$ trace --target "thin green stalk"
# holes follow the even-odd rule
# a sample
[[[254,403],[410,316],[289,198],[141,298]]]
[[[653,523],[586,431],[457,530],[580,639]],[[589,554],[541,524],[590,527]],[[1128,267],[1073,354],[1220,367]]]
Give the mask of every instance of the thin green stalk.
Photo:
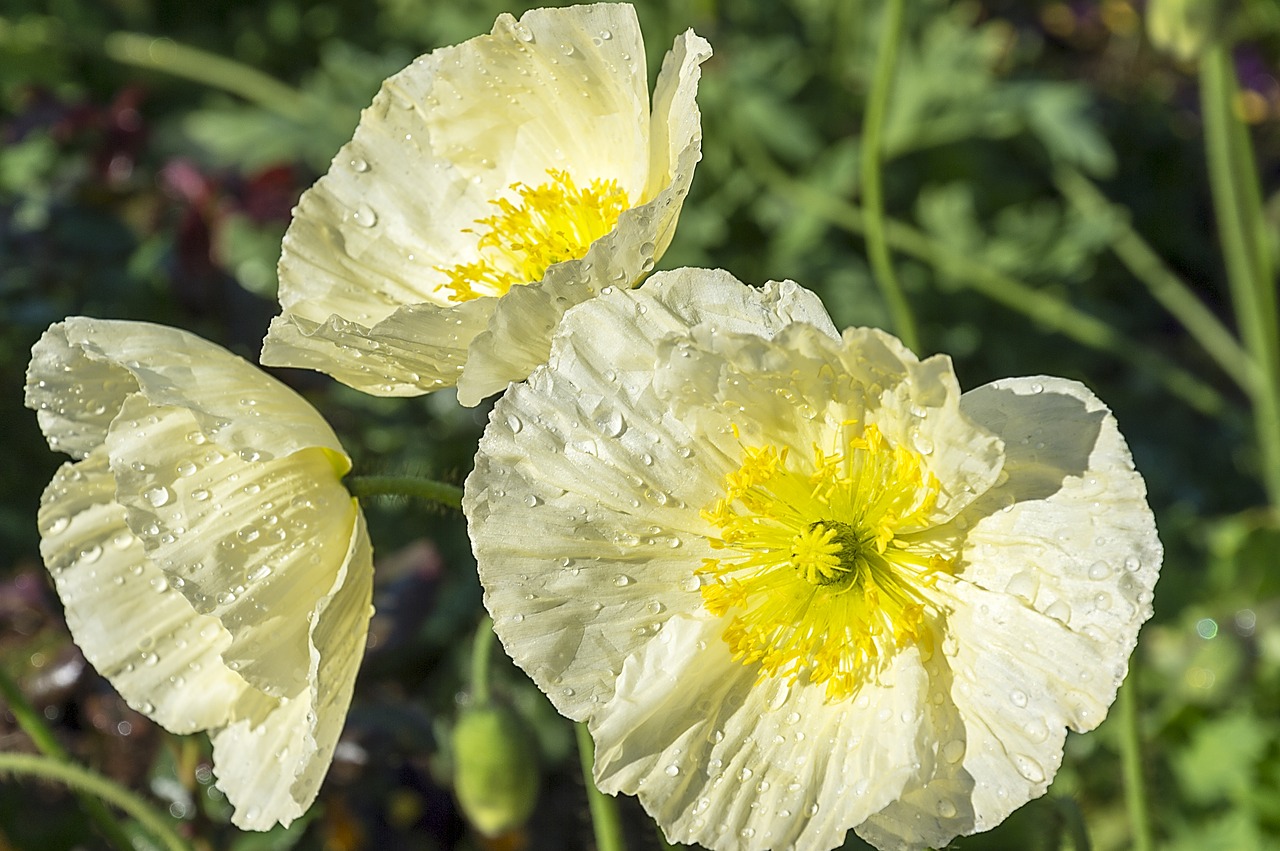
[[[1154,375],[1171,393],[1202,413],[1215,416],[1224,408],[1226,402],[1216,389],[1189,372],[1171,363],[1159,353],[1141,346],[1102,320],[1078,309],[1053,294],[1038,289],[978,262],[905,223],[886,218],[886,240],[898,251],[921,260],[956,278],[973,290],[1079,343],[1108,353]],[[796,203],[821,214],[834,225],[857,235],[865,234],[866,218],[860,208],[789,176],[748,140],[740,140],[740,149],[755,173],[768,182],[772,190],[789,197]]]
[[[488,704],[490,699],[490,689],[489,674],[492,649],[495,637],[492,619],[486,615],[481,621],[473,638],[470,669],[471,675],[471,696],[473,706],[479,707]]]
[[[1233,305],[1242,340],[1260,369],[1261,377],[1252,396],[1255,428],[1262,468],[1262,480],[1272,506],[1280,509],[1280,316],[1277,312],[1276,279],[1271,260],[1269,238],[1262,212],[1261,191],[1247,130],[1234,108],[1240,90],[1228,46],[1218,44],[1207,50],[1200,62],[1200,86],[1210,184]]]
[[[42,716],[5,672],[0,669],[0,691],[16,721],[43,755],[63,763],[72,764],[72,758],[57,740]],[[126,849],[132,847],[132,843],[124,829],[98,798],[78,792],[77,797],[83,809],[96,825],[107,841],[113,846]]]
[[[885,232],[885,212],[882,181],[882,136],[896,65],[897,50],[902,37],[905,0],[888,0],[884,12],[884,26],[868,99],[861,140],[861,189],[865,218],[865,237],[871,270],[890,311],[897,334],[910,349],[918,352],[920,342],[915,318],[895,273]]]
[[[1129,675],[1120,689],[1117,701],[1121,724],[1120,733],[1120,744],[1126,804],[1130,823],[1132,850],[1137,851],[1154,851],[1154,843],[1148,806],[1142,762],[1142,751],[1137,692],[1137,659],[1136,654],[1131,660]]]
[[[315,122],[315,105],[307,94],[249,66],[228,58],[164,38],[130,32],[115,32],[106,36],[102,47],[107,56],[115,61],[188,79],[238,96],[283,117],[302,123]],[[347,116],[334,116],[345,127],[348,122]]]
[[[59,782],[82,795],[88,795],[106,802],[126,813],[144,827],[170,851],[188,851],[188,846],[171,828],[164,818],[142,799],[106,778],[81,766],[45,756],[28,754],[0,753],[0,775],[7,774],[30,777]],[[125,834],[116,844],[124,851],[134,848],[134,844]]]
[[[1150,293],[1187,331],[1213,359],[1246,393],[1253,394],[1261,376],[1254,358],[1240,344],[1228,328],[1204,305],[1187,284],[1180,279],[1131,225],[1128,210],[1111,202],[1089,179],[1075,169],[1063,168],[1056,173],[1056,181],[1059,189],[1081,215],[1088,218],[1109,217],[1114,221],[1117,230],[1110,246],[1117,256]]]
[[[575,727],[582,771],[587,794],[597,851],[627,851],[616,803],[614,797],[606,795],[599,790],[593,779],[594,755],[594,744],[585,723],[577,722]]]
[[[1061,821],[1067,835],[1071,840],[1073,851],[1091,851],[1091,845],[1085,821],[1079,807],[1073,798],[1065,797],[1056,797],[1055,804]]]
[[[408,476],[348,476],[344,481],[344,485],[352,495],[362,499],[375,496],[403,496],[431,501],[450,508],[461,509],[463,490],[457,486],[433,480]]]

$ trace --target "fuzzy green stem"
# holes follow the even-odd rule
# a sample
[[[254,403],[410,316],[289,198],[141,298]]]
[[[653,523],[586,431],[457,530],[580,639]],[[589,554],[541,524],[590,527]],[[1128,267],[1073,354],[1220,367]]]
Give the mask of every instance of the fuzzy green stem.
[[[56,738],[40,714],[6,673],[0,670],[0,691],[16,721],[43,755],[59,762],[70,764],[72,759]],[[124,829],[99,799],[77,791],[77,796],[84,811],[93,821],[108,842],[115,847],[127,849],[132,847],[132,843]]]
[[[884,26],[867,105],[861,141],[861,191],[864,205],[866,245],[872,272],[890,311],[896,332],[909,349],[919,352],[919,337],[915,318],[895,273],[885,232],[885,211],[882,180],[883,130],[895,71],[898,46],[902,37],[905,0],[888,0],[884,13]]]
[[[1059,189],[1081,215],[1089,219],[1110,218],[1115,224],[1115,234],[1110,245],[1116,255],[1157,301],[1179,322],[1226,374],[1232,378],[1246,393],[1253,394],[1261,377],[1253,357],[1242,347],[1228,328],[1204,305],[1187,284],[1180,279],[1131,225],[1129,211],[1111,202],[1087,177],[1073,169],[1061,169],[1055,177]]]
[[[594,781],[594,743],[585,723],[577,722],[575,727],[583,777],[588,799],[597,851],[627,851],[615,798],[604,794],[599,790]]]
[[[171,828],[164,818],[139,797],[100,775],[73,763],[68,763],[46,756],[26,754],[0,753],[0,775],[9,774],[59,782],[80,794],[91,796],[120,809],[138,822],[170,851],[188,851],[188,846]],[[133,842],[122,831],[120,838],[112,841],[123,851],[134,848]]]
[[[1136,851],[1153,851],[1154,845],[1142,761],[1142,751],[1137,688],[1137,660],[1135,655],[1130,664],[1129,676],[1121,686],[1117,700],[1121,726],[1120,731],[1120,745],[1126,804],[1131,829],[1131,847]]]
[[[402,496],[426,500],[451,508],[460,509],[463,491],[457,486],[433,480],[408,476],[348,476],[343,482],[350,493],[360,499],[376,496]]]
[[[135,33],[115,32],[106,36],[103,48],[108,57],[116,61],[189,79],[239,96],[284,117],[300,121],[309,118],[304,105],[307,97],[301,92],[258,70],[222,56],[174,42],[170,39]]]
[[[471,681],[471,696],[473,705],[479,707],[488,704],[491,696],[489,674],[493,643],[495,638],[492,619],[486,615],[482,618],[473,637],[470,669]]]
[[[1235,108],[1240,91],[1228,45],[1217,44],[1206,52],[1200,62],[1200,86],[1210,184],[1234,311],[1243,343],[1260,369],[1260,379],[1251,395],[1256,436],[1261,464],[1261,478],[1272,506],[1280,509],[1280,316],[1277,312],[1276,282],[1254,156],[1248,133]]]

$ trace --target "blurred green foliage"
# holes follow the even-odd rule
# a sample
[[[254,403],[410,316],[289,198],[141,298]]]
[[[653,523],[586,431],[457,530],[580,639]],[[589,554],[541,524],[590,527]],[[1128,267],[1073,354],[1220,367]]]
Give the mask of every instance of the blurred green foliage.
[[[378,550],[378,616],[347,732],[319,806],[292,830],[239,836],[209,775],[207,743],[168,736],[122,704],[77,657],[39,565],[35,502],[60,459],[47,449],[20,395],[29,347],[48,324],[73,313],[151,320],[192,329],[253,359],[274,307],[274,266],[291,205],[348,137],[381,81],[420,53],[488,31],[496,14],[532,6],[499,2],[233,0],[214,6],[159,0],[9,0],[0,16],[0,410],[8,456],[0,515],[0,666],[16,677],[78,757],[167,806],[205,848],[501,848],[468,831],[450,799],[448,738],[466,689],[466,650],[481,607],[462,518],[395,501],[374,503],[369,516]],[[1280,518],[1264,507],[1246,398],[1111,250],[1129,223],[1211,312],[1231,324],[1222,261],[1214,237],[1192,67],[1147,43],[1139,6],[1118,0],[1080,3],[918,0],[911,7],[884,138],[891,246],[928,350],[951,353],[965,388],[1008,375],[1053,374],[1083,380],[1113,407],[1147,481],[1167,554],[1152,623],[1144,631],[1135,663],[1155,827],[1162,848],[1280,848]],[[715,46],[701,86],[705,155],[664,266],[722,266],[749,283],[789,277],[821,293],[838,324],[888,325],[888,314],[867,269],[857,206],[860,123],[880,26],[876,0],[783,0],[779,2],[639,1],[652,77],[673,36],[691,26]],[[416,472],[461,482],[486,414],[459,408],[447,392],[412,401],[365,397],[308,372],[284,375],[319,405],[365,472]],[[1073,737],[1055,787],[991,833],[956,842],[956,848],[1072,848],[1070,820],[1082,817],[1095,849],[1128,848],[1114,718],[1093,736]],[[568,728],[518,670],[498,666],[494,698],[519,711],[534,732],[544,772],[542,801],[520,839],[530,848],[586,847],[589,831]],[[1264,3],[1237,4],[1251,13],[1237,60],[1266,190],[1280,172],[1280,37]],[[69,797],[5,782],[0,788],[0,842],[16,848],[70,847],[92,835]],[[1054,180],[1064,169],[1090,179],[1120,207],[1089,215],[1061,195]],[[643,848],[653,834],[634,806],[624,813]],[[57,807],[59,818],[23,818],[33,805]],[[0,718],[4,747],[19,747],[20,736]]]

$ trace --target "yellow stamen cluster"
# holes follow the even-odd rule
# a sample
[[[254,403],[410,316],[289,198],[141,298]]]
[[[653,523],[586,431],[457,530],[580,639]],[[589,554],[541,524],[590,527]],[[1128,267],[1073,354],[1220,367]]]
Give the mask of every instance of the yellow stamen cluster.
[[[566,170],[548,170],[550,181],[533,188],[522,182],[509,187],[519,196],[515,202],[504,198],[492,201],[500,213],[475,221],[482,229],[465,229],[463,233],[480,233],[477,245],[480,260],[439,269],[449,277],[443,287],[452,290],[454,303],[486,296],[502,296],[515,286],[539,281],[551,264],[582,258],[593,242],[611,231],[622,213],[632,205],[616,180],[593,179],[587,188],[580,190]]]
[[[815,446],[811,465],[790,464],[786,448],[744,446],[742,466],[725,477],[725,493],[701,514],[721,531],[711,546],[726,551],[725,557],[706,560],[697,572],[708,579],[701,588],[704,603],[713,614],[733,617],[723,636],[738,661],[759,667],[761,678],[774,676],[825,684],[828,700],[846,699],[881,669],[894,650],[914,642],[928,650],[931,633],[926,620],[933,611],[922,592],[942,572],[951,572],[951,561],[912,538],[927,526],[941,487],[918,453],[889,443],[876,426],[845,423],[832,455]]]

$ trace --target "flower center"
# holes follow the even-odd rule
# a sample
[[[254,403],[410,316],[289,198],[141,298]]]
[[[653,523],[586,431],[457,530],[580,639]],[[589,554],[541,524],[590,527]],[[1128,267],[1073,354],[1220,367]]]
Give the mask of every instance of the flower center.
[[[937,613],[922,590],[931,586],[940,572],[952,572],[954,561],[915,534],[926,529],[941,487],[918,453],[889,443],[873,424],[856,433],[856,423],[846,423],[838,436],[838,448],[832,455],[815,446],[812,465],[790,464],[787,450],[775,446],[743,447],[743,465],[725,478],[724,495],[701,513],[721,534],[709,543],[726,554],[699,567],[704,605],[715,615],[732,617],[723,637],[737,660],[759,666],[761,674],[825,684],[828,700],[847,699],[867,679],[875,676],[898,648],[914,643],[931,652],[931,632],[925,621]]]
[[[498,214],[475,221],[479,229],[466,228],[463,233],[478,233],[477,261],[438,269],[449,277],[444,287],[453,291],[453,302],[460,302],[486,296],[502,296],[514,286],[540,281],[549,265],[583,257],[592,243],[612,230],[622,212],[630,207],[629,199],[615,180],[594,179],[586,189],[579,189],[567,171],[548,169],[549,181],[533,188],[522,182],[509,187],[519,196],[515,202],[504,198],[491,201],[499,210]]]

